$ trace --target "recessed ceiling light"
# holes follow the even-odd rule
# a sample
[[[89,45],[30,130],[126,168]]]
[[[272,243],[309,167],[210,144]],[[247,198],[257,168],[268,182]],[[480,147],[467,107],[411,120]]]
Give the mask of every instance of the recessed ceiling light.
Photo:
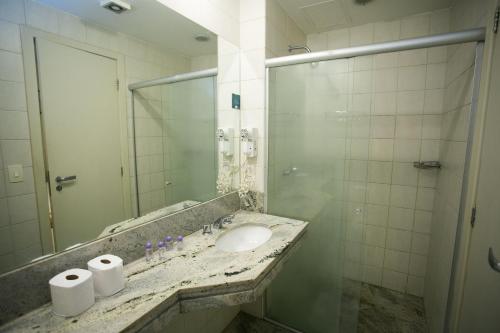
[[[101,1],[100,5],[104,8],[105,8],[113,12],[118,14],[131,9],[131,8],[130,4],[122,0],[101,0]]]

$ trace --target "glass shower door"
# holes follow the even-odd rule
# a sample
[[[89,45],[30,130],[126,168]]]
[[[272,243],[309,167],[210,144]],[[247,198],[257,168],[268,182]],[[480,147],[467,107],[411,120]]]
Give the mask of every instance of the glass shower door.
[[[271,319],[306,333],[345,332],[356,331],[360,283],[354,279],[349,279],[353,269],[345,259],[345,248],[350,247],[349,253],[361,254],[361,225],[363,212],[364,184],[349,181],[350,159],[350,121],[347,114],[352,95],[353,74],[349,72],[349,60],[344,59],[269,69],[269,122],[268,126],[269,144],[268,194],[267,209],[268,213],[309,221],[310,225],[301,246],[268,289],[266,297],[266,315]]]
[[[215,102],[215,77],[203,78],[137,89],[134,94],[134,115],[137,173],[137,195],[141,215],[158,209],[185,201],[198,202],[204,202],[217,196],[216,186],[217,164],[216,128],[217,124]]]
[[[168,205],[187,200],[192,200],[202,202],[212,199],[217,195],[216,187],[217,167],[216,125],[215,92],[215,78],[210,77],[164,85],[163,90],[164,103],[163,108],[164,115],[163,128],[163,148],[166,188],[166,201]]]

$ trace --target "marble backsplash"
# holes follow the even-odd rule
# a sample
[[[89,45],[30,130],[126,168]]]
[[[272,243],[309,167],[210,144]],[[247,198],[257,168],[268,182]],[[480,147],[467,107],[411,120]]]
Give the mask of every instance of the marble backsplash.
[[[0,295],[0,325],[5,323],[41,306],[50,301],[50,291],[48,285],[49,279],[55,275],[70,268],[86,268],[87,261],[102,254],[110,253],[119,256],[124,260],[124,264],[138,259],[144,255],[144,244],[149,240],[157,242],[159,238],[168,235],[176,236],[180,234],[184,236],[202,228],[202,225],[211,223],[220,217],[237,211],[240,207],[240,202],[237,192],[226,195],[145,224],[98,240],[93,242],[20,268],[0,276],[0,284],[2,288]]]

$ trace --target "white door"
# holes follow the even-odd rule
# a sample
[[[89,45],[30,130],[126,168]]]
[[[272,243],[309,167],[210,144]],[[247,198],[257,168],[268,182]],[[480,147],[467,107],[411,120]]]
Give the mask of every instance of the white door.
[[[496,271],[489,265],[488,254],[490,247],[500,261],[500,158],[499,150],[500,138],[500,79],[500,37],[496,34],[494,45],[492,61],[491,75],[487,106],[478,188],[476,221],[473,229],[467,267],[462,308],[459,328],[459,332],[479,332],[483,333],[500,332],[500,271]]]
[[[36,47],[42,127],[44,138],[46,167],[49,172],[50,192],[56,250],[62,250],[69,246],[96,238],[106,226],[123,220],[125,216],[122,189],[122,172],[116,60],[82,50],[49,41],[41,38],[36,38]],[[75,175],[75,179],[57,182],[56,177],[70,177]]]

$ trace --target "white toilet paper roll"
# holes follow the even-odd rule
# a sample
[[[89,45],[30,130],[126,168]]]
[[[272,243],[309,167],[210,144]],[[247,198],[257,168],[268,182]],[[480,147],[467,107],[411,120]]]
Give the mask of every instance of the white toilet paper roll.
[[[117,256],[106,254],[93,259],[88,262],[88,269],[93,273],[94,287],[96,296],[109,296],[114,294],[123,289],[125,285],[125,281],[123,273],[123,260]]]
[[[92,272],[82,269],[70,269],[59,274],[53,277],[49,282],[54,313],[58,315],[66,317],[78,315],[92,306],[95,301],[93,280],[92,277]]]

